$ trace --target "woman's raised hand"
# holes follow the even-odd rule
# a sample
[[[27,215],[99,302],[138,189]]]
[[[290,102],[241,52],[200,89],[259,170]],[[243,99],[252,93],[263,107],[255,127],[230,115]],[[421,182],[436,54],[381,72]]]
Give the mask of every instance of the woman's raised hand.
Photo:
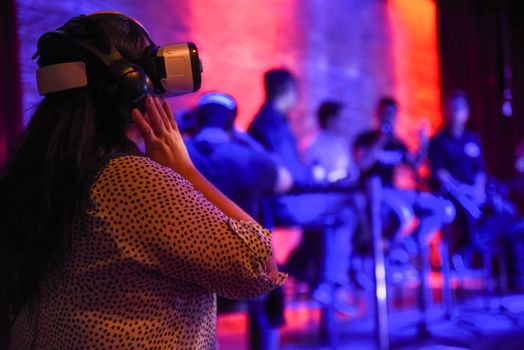
[[[246,213],[218,190],[199,173],[194,166],[189,156],[169,106],[165,101],[162,104],[158,98],[147,97],[145,105],[147,112],[143,115],[139,110],[134,109],[131,114],[145,142],[146,151],[146,155],[153,160],[176,171],[190,181],[194,187],[199,191],[213,204],[227,216],[234,219],[251,222],[255,222],[253,218]],[[272,280],[277,282],[279,274],[274,255],[271,255],[266,263],[266,270]]]
[[[160,102],[159,98],[146,97],[145,106],[146,112],[144,115],[137,109],[133,109],[132,116],[145,142],[146,154],[149,158],[180,173],[193,169],[193,165],[175,121],[171,110],[167,102]]]

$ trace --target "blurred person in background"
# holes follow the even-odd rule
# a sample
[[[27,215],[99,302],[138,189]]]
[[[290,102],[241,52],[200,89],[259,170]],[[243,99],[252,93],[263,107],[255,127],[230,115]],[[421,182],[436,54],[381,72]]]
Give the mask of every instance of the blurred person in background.
[[[327,195],[323,190],[324,185],[315,181],[311,168],[307,166],[298,149],[296,138],[290,127],[289,115],[297,103],[297,80],[287,69],[271,69],[264,74],[264,88],[266,97],[264,103],[248,129],[249,134],[259,141],[267,150],[276,156],[292,175],[294,186],[292,193],[270,200],[271,211],[275,226],[286,227],[299,226],[305,230],[299,246],[292,252],[286,263],[286,270],[301,282],[305,282],[315,298],[327,304],[333,302],[333,287],[347,284],[347,271],[337,265],[336,259],[326,259],[337,256],[335,244],[338,231],[345,230],[351,232],[355,222],[355,216],[351,208],[351,198],[345,195],[337,196]],[[318,272],[317,276],[309,271],[316,268]],[[319,257],[319,262],[315,264],[315,257]]]
[[[342,180],[352,183],[357,182],[359,175],[359,170],[354,162],[353,157],[349,143],[344,134],[344,130],[347,130],[347,118],[344,117],[344,107],[342,103],[331,101],[323,101],[317,111],[317,120],[320,130],[306,150],[305,155],[305,163],[312,170],[313,176],[317,182],[328,182],[332,183]]]
[[[484,156],[479,136],[466,127],[470,114],[469,105],[465,93],[461,91],[452,91],[445,96],[444,125],[443,129],[435,135],[431,140],[429,151],[429,157],[432,176],[439,187],[445,189],[456,196],[451,196],[457,206],[457,222],[460,227],[455,232],[452,243],[455,256],[453,258],[456,269],[464,269],[469,263],[472,252],[472,240],[478,233],[478,225],[481,214],[473,215],[470,207],[480,212],[486,203],[487,196],[486,192],[487,178]]]
[[[290,189],[292,185],[291,177],[285,168],[278,164],[269,152],[265,151],[263,147],[242,132],[235,129],[234,124],[237,114],[237,101],[231,96],[221,92],[209,92],[200,96],[195,113],[200,128],[193,137],[185,142],[190,156],[197,169],[224,194],[259,222],[262,220],[262,201],[265,196],[281,193]],[[249,344],[251,350],[260,349],[265,350],[278,349],[279,341],[279,333],[278,328],[284,324],[284,303],[282,289],[276,289],[269,294],[248,301],[249,331]],[[220,300],[222,305],[228,302]]]
[[[411,153],[405,145],[396,134],[398,107],[396,100],[390,97],[383,97],[378,102],[376,111],[377,129],[365,132],[357,136],[354,146],[355,160],[360,169],[363,180],[376,176],[380,179],[383,187],[382,193],[384,206],[388,225],[387,232],[389,244],[400,243],[407,233],[408,226],[412,223],[414,217],[418,216],[419,222],[416,231],[418,237],[424,244],[428,244],[432,236],[441,228],[443,224],[451,222],[454,216],[454,209],[451,203],[428,192],[417,188],[413,190],[407,189],[399,189],[396,185],[395,180],[396,170],[403,165],[407,166],[418,178],[418,168],[420,164],[426,157],[428,142],[427,131],[421,128],[419,132],[419,152]]]
[[[324,232],[320,235],[312,236],[312,244],[322,248],[323,244],[325,249],[317,249],[319,256],[317,260],[320,265],[325,265],[321,270],[325,274],[321,280],[322,284],[315,290],[314,297],[318,300],[325,300],[330,293],[329,287],[326,282],[335,284],[335,308],[350,310],[342,301],[344,293],[348,294],[349,280],[349,269],[352,250],[352,237],[358,224],[365,220],[365,198],[357,189],[359,170],[353,160],[350,144],[344,132],[348,128],[344,105],[338,102],[329,100],[321,103],[317,110],[317,122],[320,129],[304,153],[305,164],[310,170],[315,182],[328,188],[332,186],[339,186],[348,190],[344,192],[327,192],[320,196],[321,203],[326,207],[333,206],[338,209],[344,206],[344,210],[352,220],[345,220],[346,225],[341,225],[335,230]]]
[[[483,150],[479,136],[467,128],[470,112],[467,96],[463,91],[455,90],[445,95],[445,119],[444,128],[432,138],[429,151],[429,156],[432,175],[437,185],[456,203],[457,211],[457,226],[453,232],[454,253],[453,262],[456,269],[465,271],[474,265],[473,253],[477,251],[481,253],[492,253],[496,247],[500,247],[502,241],[513,228],[517,219],[517,211],[515,206],[509,199],[509,188],[501,182],[487,174]],[[514,282],[522,285],[521,279],[522,261],[523,256],[514,244],[510,249],[512,265],[516,267]]]
[[[297,85],[296,78],[287,69],[275,69],[267,71],[264,75],[264,79],[265,101],[260,110],[254,118],[248,129],[248,133],[261,144],[268,151],[276,155],[284,166],[288,169],[292,176],[294,184],[308,183],[311,181],[311,177],[307,169],[302,162],[298,148],[296,138],[291,129],[289,121],[289,114],[294,109],[297,104]]]

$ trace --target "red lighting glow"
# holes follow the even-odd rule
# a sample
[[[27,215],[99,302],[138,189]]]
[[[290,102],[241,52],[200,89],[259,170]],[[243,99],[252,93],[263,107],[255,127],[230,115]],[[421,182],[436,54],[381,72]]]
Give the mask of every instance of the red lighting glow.
[[[261,2],[251,1],[196,0],[188,2],[191,18],[189,31],[193,40],[198,43],[204,64],[204,78],[202,91],[219,90],[229,93],[239,101],[239,115],[237,123],[240,128],[246,129],[263,101],[262,76],[265,71],[276,66],[294,66],[296,59],[292,51],[284,50],[290,39],[288,30],[283,30],[283,26],[293,22],[292,18],[295,6],[295,0],[265,1]]]
[[[418,145],[417,131],[426,119],[432,133],[440,126],[441,120],[440,95],[438,62],[436,20],[436,5],[434,1],[426,0],[389,0],[387,6],[392,31],[393,49],[393,62],[395,82],[395,94],[400,103],[399,126],[399,132],[405,139],[410,147],[414,148]]]

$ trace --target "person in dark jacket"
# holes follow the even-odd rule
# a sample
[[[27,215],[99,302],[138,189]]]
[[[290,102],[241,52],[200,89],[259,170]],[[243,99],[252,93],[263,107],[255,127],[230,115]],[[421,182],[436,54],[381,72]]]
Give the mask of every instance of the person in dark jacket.
[[[264,196],[271,195],[289,190],[292,184],[291,176],[258,142],[245,133],[235,129],[234,124],[237,112],[237,104],[233,96],[220,92],[209,92],[200,96],[196,110],[196,117],[200,129],[192,139],[186,141],[188,152],[197,169],[212,183],[234,202],[259,222],[263,221],[262,210],[262,200]],[[278,289],[268,294],[248,301],[249,333],[250,350],[269,350],[278,348],[279,336],[279,328],[284,322],[284,303],[282,290]]]

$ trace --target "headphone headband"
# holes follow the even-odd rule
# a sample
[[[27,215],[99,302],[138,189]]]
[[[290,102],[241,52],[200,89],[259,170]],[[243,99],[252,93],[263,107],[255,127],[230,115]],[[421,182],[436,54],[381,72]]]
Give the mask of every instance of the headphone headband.
[[[147,38],[150,44],[150,46],[155,46],[155,44],[150,35],[149,32],[141,22],[136,19],[121,12],[115,11],[106,10],[104,11],[97,11],[84,16],[88,17],[94,15],[105,15],[103,14],[119,15],[123,16],[131,20],[132,21],[141,28],[146,35]]]

